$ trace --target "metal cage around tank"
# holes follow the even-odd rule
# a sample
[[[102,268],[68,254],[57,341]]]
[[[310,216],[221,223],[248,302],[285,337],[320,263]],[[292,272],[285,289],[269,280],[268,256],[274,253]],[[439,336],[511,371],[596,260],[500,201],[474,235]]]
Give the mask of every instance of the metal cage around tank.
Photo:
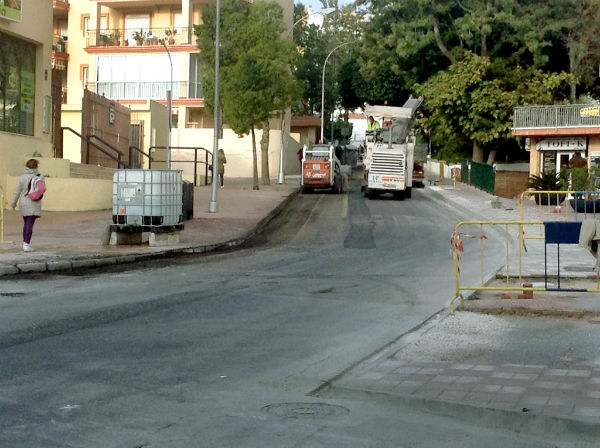
[[[113,223],[118,225],[155,227],[179,225],[183,222],[182,206],[183,202],[182,173],[178,170],[117,170],[113,178]]]

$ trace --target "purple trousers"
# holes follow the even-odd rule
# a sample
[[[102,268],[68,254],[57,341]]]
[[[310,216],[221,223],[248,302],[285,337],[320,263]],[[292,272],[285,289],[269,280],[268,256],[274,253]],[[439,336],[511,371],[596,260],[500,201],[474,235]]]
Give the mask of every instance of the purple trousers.
[[[36,219],[37,219],[37,216],[24,216],[23,218],[24,222],[23,229],[23,242],[29,244],[31,240],[32,236],[33,227]]]

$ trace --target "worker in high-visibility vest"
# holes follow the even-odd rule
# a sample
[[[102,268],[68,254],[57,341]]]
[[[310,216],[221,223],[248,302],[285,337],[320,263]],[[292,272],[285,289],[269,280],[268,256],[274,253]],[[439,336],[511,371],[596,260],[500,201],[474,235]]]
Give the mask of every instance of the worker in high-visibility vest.
[[[367,131],[372,131],[380,128],[380,125],[378,121],[374,120],[374,118],[373,116],[369,116],[368,119],[367,127]]]

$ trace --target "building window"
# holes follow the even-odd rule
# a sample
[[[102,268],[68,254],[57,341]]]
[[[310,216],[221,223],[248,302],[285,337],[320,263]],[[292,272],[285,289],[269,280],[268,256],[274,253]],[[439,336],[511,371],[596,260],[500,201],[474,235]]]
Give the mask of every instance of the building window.
[[[203,98],[203,94],[201,85],[200,68],[199,54],[195,53],[190,53],[189,66],[189,75],[188,98]]]
[[[89,77],[89,65],[85,64],[86,65],[80,65],[80,79],[82,80],[82,84],[83,88],[87,88]]]
[[[8,132],[26,135],[33,135],[34,126],[35,88],[35,68],[36,46],[32,44],[0,32],[0,131]]]
[[[87,39],[91,30],[95,31],[96,28],[90,28],[90,14],[86,14],[81,16],[81,28],[83,31],[83,37]],[[108,29],[108,14],[102,14],[100,18],[100,31],[104,31]],[[94,26],[95,27],[95,23]]]
[[[214,124],[213,116],[207,112],[205,108],[197,107],[190,107],[186,109],[187,122],[186,120],[186,128],[213,128]]]
[[[180,98],[181,84],[179,77],[180,55],[171,53],[171,61],[167,54],[157,54],[155,55],[101,55],[97,57],[97,69],[96,78],[97,86],[96,93],[112,99],[162,99],[166,97],[166,91],[172,87],[172,98]],[[171,62],[173,68],[173,81],[171,85]]]

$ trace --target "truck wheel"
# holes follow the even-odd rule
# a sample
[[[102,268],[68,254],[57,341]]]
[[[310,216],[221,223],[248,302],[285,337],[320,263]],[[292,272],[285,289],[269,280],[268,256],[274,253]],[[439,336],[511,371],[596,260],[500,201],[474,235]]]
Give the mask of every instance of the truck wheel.
[[[402,200],[401,201],[405,199],[405,191],[397,191],[393,193],[395,199],[400,200]]]
[[[339,194],[342,193],[342,179],[340,175],[336,175],[334,178],[334,182],[333,187],[332,189],[335,194]]]
[[[301,190],[303,194],[307,194],[312,193],[312,188],[307,186],[302,186],[302,188]]]
[[[377,195],[376,191],[372,189],[366,188],[365,189],[365,196],[366,198],[371,200],[375,198]]]
[[[411,198],[412,196],[412,187],[408,187],[406,188],[405,197],[407,198]]]

